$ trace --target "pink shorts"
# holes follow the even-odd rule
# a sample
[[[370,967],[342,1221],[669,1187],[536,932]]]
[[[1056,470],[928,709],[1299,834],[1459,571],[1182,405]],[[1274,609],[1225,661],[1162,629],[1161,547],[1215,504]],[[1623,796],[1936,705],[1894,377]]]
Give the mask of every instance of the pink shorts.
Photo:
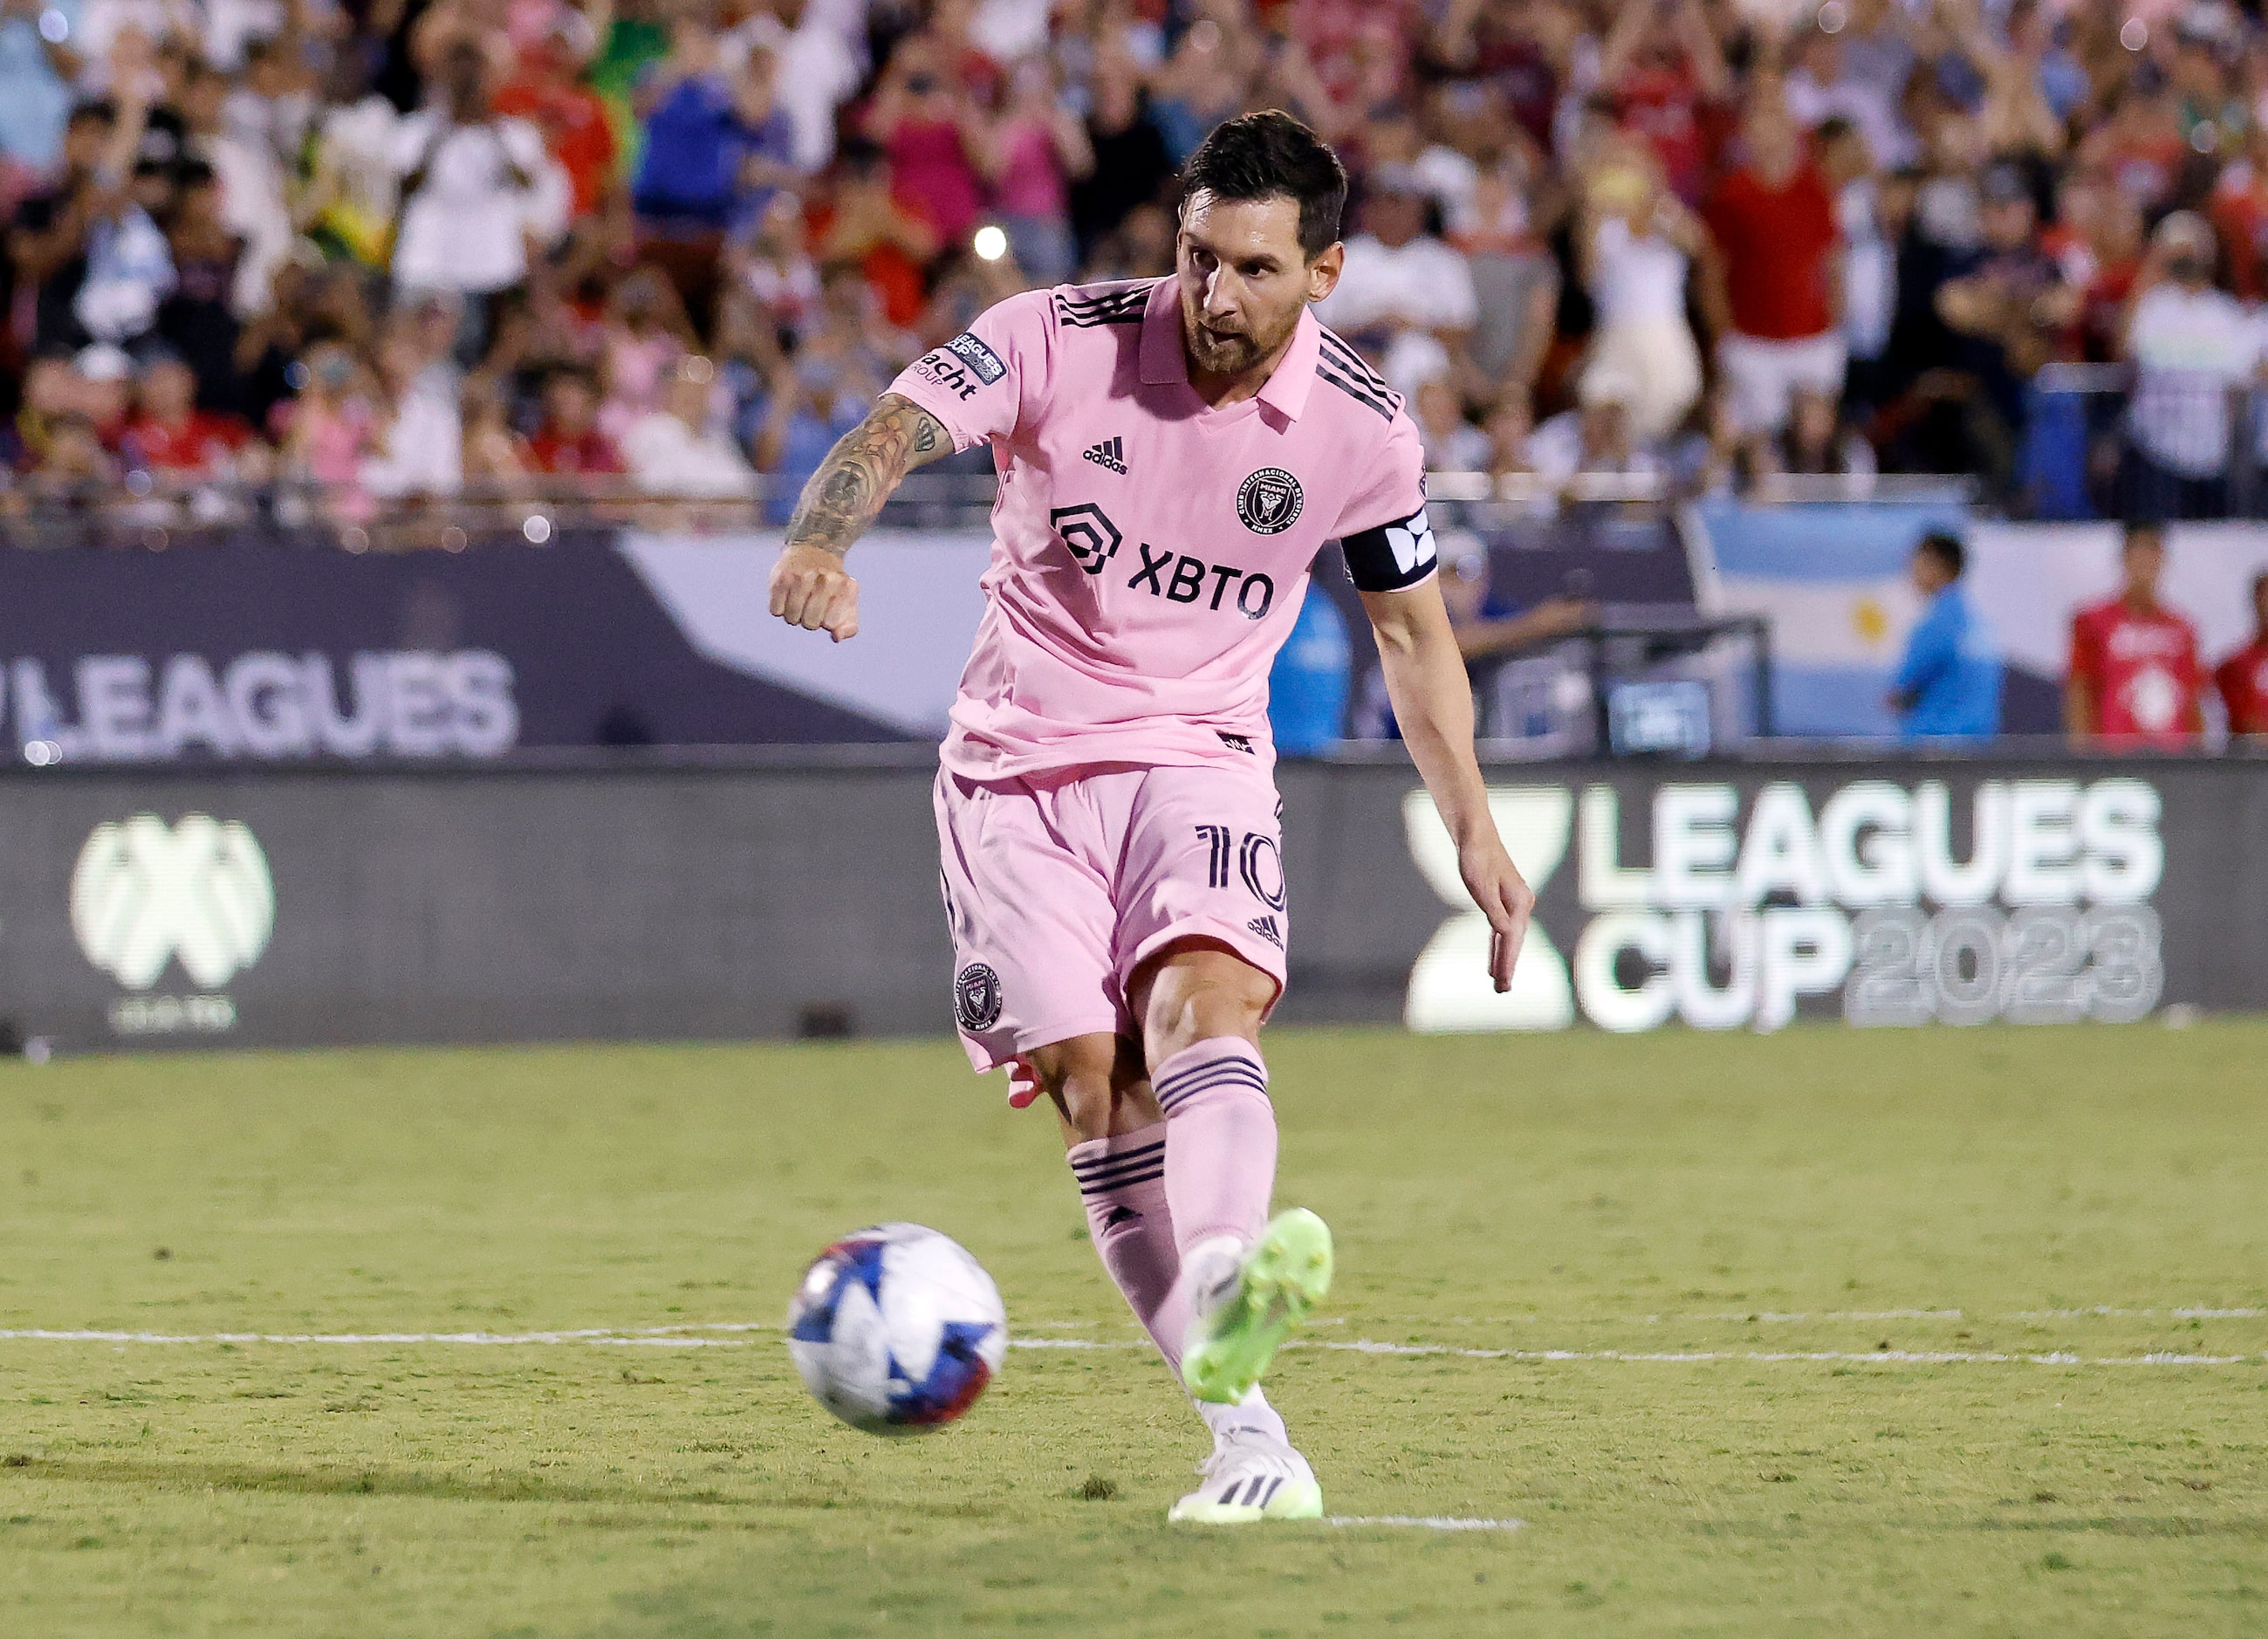
[[[933,789],[942,855],[941,882],[954,946],[954,1015],[965,1047],[979,1072],[992,1070],[1038,1048],[1085,1034],[1139,1035],[1125,1003],[1126,983],[1143,961],[1175,941],[1197,937],[1226,946],[1284,988],[1288,934],[1278,796],[1262,769],[1228,764],[1127,767],[981,784],[941,769]]]

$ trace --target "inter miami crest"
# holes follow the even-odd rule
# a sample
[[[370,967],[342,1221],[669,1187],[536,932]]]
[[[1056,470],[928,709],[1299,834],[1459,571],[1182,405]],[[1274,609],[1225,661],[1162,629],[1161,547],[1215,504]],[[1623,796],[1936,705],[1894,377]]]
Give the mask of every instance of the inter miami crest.
[[[1259,469],[1248,476],[1239,491],[1237,506],[1239,518],[1250,530],[1264,535],[1274,535],[1290,528],[1300,515],[1304,497],[1298,479],[1284,469],[1271,467]]]
[[[998,1023],[1002,1008],[1002,995],[999,978],[994,970],[983,963],[974,963],[961,969],[955,980],[955,1006],[957,1020],[962,1030],[975,1034],[990,1029]]]

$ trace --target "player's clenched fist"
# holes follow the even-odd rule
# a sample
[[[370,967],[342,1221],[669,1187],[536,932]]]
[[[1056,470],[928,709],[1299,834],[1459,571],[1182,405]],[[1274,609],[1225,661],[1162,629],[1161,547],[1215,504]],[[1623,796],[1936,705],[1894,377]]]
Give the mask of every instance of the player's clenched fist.
[[[826,631],[837,643],[854,636],[858,631],[857,580],[846,572],[841,556],[822,548],[802,544],[789,544],[783,550],[772,571],[770,585],[770,613],[792,624],[809,631]]]

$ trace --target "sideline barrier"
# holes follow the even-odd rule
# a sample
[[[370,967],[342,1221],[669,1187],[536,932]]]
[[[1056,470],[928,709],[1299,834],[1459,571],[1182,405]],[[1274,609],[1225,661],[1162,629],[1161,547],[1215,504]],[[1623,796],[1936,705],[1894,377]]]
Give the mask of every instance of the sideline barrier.
[[[69,1052],[134,1047],[939,1033],[950,1027],[950,959],[938,895],[927,749],[876,749],[828,764],[152,773],[67,768],[0,777],[0,1030]],[[1822,759],[1658,765],[1498,764],[1489,771],[1498,822],[1540,893],[1540,913],[1512,996],[1494,997],[1481,973],[1486,932],[1463,897],[1437,820],[1404,762],[1292,764],[1281,768],[1293,964],[1285,1020],[1404,1021],[1419,1029],[1764,1027],[1809,1015],[1869,1024],[2138,1019],[2166,1006],[2268,1008],[2268,759],[2051,759],[1938,763]]]

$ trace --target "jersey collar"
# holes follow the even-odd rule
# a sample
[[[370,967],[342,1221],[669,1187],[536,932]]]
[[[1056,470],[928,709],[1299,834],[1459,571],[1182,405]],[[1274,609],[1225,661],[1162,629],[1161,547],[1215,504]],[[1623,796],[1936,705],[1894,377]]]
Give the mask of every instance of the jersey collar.
[[[1177,283],[1171,276],[1157,281],[1145,305],[1138,346],[1139,378],[1146,386],[1188,382],[1188,360],[1182,345]],[[1320,326],[1310,308],[1302,312],[1290,347],[1256,397],[1289,420],[1296,421],[1304,409],[1314,376],[1320,345]]]

